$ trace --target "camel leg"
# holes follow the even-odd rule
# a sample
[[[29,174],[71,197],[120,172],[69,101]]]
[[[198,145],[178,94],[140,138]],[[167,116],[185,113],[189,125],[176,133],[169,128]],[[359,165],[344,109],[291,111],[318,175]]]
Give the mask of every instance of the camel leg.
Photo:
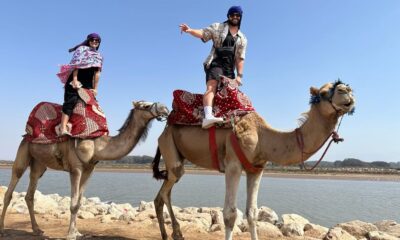
[[[237,215],[237,208],[236,197],[242,169],[240,165],[232,163],[226,167],[225,172],[226,192],[225,196],[225,200],[223,212],[225,228],[225,240],[232,240],[233,228],[234,228]]]
[[[17,154],[12,170],[12,176],[7,190],[4,196],[4,200],[3,208],[0,220],[0,236],[4,234],[4,224],[6,212],[12,198],[12,194],[19,180],[29,165],[31,158],[29,154],[28,146],[28,142],[22,141],[17,152]]]
[[[249,224],[249,228],[251,236],[251,240],[258,240],[256,224],[257,218],[258,220],[258,213],[257,200],[259,187],[261,179],[263,173],[262,171],[258,173],[248,173],[247,176],[247,195],[246,212],[246,216]]]
[[[88,181],[88,180],[91,176],[92,173],[94,169],[94,165],[93,167],[90,167],[90,169],[87,169],[82,173],[79,190],[79,197],[78,202],[80,203],[83,196],[83,194],[86,188]]]
[[[34,213],[34,198],[35,192],[37,188],[37,184],[39,179],[43,174],[46,171],[47,167],[37,162],[33,161],[31,165],[30,178],[30,180],[26,196],[25,195],[25,199],[29,212],[33,233],[40,236],[44,233],[39,227],[36,221]]]
[[[70,219],[70,223],[68,233],[67,240],[75,240],[77,236],[81,236],[76,227],[76,220],[78,209],[79,211],[80,203],[79,199],[80,193],[80,184],[82,175],[82,171],[79,169],[74,169],[70,171],[71,192],[71,197],[70,212],[71,214]]]
[[[168,236],[164,225],[163,208],[165,203],[171,218],[172,226],[173,230],[172,237],[175,240],[183,240],[184,238],[181,232],[179,224],[175,216],[172,208],[171,199],[171,190],[174,185],[180,178],[184,173],[183,163],[180,158],[179,154],[173,141],[173,139],[170,131],[166,130],[162,134],[159,139],[159,147],[165,162],[166,168],[168,172],[168,178],[164,182],[161,188],[154,201],[161,234],[163,240],[167,240]]]

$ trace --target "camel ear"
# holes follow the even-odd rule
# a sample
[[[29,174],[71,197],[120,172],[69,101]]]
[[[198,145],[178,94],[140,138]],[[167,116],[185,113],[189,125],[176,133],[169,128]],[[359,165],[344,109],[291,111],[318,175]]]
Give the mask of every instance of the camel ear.
[[[330,89],[332,88],[332,84],[328,83],[324,85],[323,85],[319,91],[319,93],[321,96],[321,97],[325,98],[329,98],[330,96],[329,97],[330,93]]]
[[[313,96],[318,96],[319,92],[319,89],[315,87],[310,87],[310,94]]]
[[[137,103],[136,101],[132,101],[133,108],[134,107],[135,107]]]

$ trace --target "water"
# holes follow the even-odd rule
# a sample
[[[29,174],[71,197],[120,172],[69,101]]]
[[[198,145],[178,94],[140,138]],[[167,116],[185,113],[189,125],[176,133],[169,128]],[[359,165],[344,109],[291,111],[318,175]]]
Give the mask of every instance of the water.
[[[329,227],[339,223],[358,219],[367,222],[374,222],[389,219],[400,222],[400,183],[394,182],[335,180],[277,178],[264,177],[261,182],[258,200],[258,206],[266,206],[276,211],[279,216],[286,213],[297,213],[314,223]],[[150,173],[95,172],[90,180],[85,193],[86,197],[98,196],[103,201],[112,201],[118,203],[129,203],[136,207],[141,200],[148,202],[154,199],[161,185],[160,181],[153,180]],[[192,175],[186,174],[175,186],[172,193],[173,206],[186,207],[192,206],[197,207],[223,207],[225,190],[224,176],[218,175]],[[70,196],[69,174],[65,172],[47,171],[39,181],[38,190],[45,194],[57,193],[63,196]],[[237,197],[239,210],[245,211],[246,191],[246,180],[242,177]],[[11,169],[0,169],[0,185],[8,186],[11,174]],[[24,175],[16,188],[16,192],[24,192],[28,188],[29,170]]]

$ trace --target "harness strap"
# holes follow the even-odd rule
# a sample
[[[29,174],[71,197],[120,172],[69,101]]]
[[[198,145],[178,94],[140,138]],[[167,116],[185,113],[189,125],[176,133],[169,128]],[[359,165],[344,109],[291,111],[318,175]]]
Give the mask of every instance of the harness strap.
[[[322,161],[330,146],[332,142],[338,143],[343,141],[343,139],[339,137],[339,135],[334,131],[328,135],[328,136],[324,142],[313,152],[305,152],[304,149],[304,143],[303,136],[300,129],[296,127],[295,131],[297,143],[301,151],[301,163],[304,169],[310,171],[311,171],[318,166],[321,161]],[[314,166],[309,169],[306,167],[305,162],[304,154],[311,154],[311,155],[315,153],[322,148],[324,144],[328,141],[331,136],[332,138],[328,144],[320,158],[315,164]]]
[[[212,164],[213,168],[221,172],[221,170],[219,164],[217,147],[216,140],[216,128],[217,127],[213,126],[209,128],[209,148],[211,155],[212,160]]]
[[[241,162],[243,167],[244,167],[245,171],[252,173],[256,173],[262,171],[263,169],[263,167],[261,167],[253,166],[252,163],[250,163],[241,149],[238,141],[235,134],[232,132],[230,137],[231,143],[235,152],[238,157],[240,162]]]

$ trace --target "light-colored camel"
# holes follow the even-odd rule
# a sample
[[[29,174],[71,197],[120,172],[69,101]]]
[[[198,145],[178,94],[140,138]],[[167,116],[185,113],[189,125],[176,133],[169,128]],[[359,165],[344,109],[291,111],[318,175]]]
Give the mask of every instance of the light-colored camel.
[[[154,201],[161,234],[163,240],[168,238],[164,225],[163,208],[165,203],[171,216],[173,230],[172,235],[173,240],[183,239],[179,224],[174,215],[171,202],[171,189],[184,173],[184,158],[198,166],[213,170],[212,159],[209,149],[208,131],[195,126],[188,126],[168,125],[158,139],[159,147],[153,163],[154,178],[165,179],[161,188]],[[275,130],[262,119],[257,113],[253,112],[242,117],[233,129],[237,136],[240,147],[250,163],[256,166],[264,167],[267,162],[271,162],[281,165],[288,165],[302,162],[302,152],[297,143],[295,131],[285,132]],[[326,84],[320,89],[312,87],[310,90],[315,102],[307,113],[308,117],[300,128],[304,141],[304,152],[311,153],[315,152],[329,135],[333,132],[339,117],[353,109],[355,100],[350,87],[339,82]],[[232,129],[216,129],[216,140],[218,148],[218,159],[220,159],[220,167],[225,173],[226,192],[223,212],[225,227],[225,239],[231,240],[233,227],[237,216],[236,203],[236,198],[239,181],[244,169],[233,148],[230,139]],[[258,239],[256,230],[258,189],[262,175],[262,170],[255,173],[247,172],[247,196],[246,213],[252,240]],[[164,160],[166,171],[159,171],[160,152]],[[307,159],[313,154],[304,154],[303,160]]]
[[[30,166],[30,180],[28,189],[25,198],[29,211],[33,232],[38,235],[42,235],[43,231],[39,228],[34,215],[34,194],[37,187],[37,183],[39,179],[48,168],[69,172],[71,184],[71,199],[70,212],[71,212],[69,229],[67,239],[76,239],[76,237],[81,235],[76,228],[76,218],[82,196],[89,178],[99,160],[112,160],[119,159],[126,155],[133,149],[140,139],[146,137],[149,123],[152,119],[166,117],[169,113],[168,109],[163,104],[140,101],[142,102],[134,102],[134,106],[117,136],[103,136],[95,139],[79,140],[71,138],[68,141],[57,144],[35,144],[27,142],[23,140],[20,144],[12,170],[12,177],[7,191],[4,197],[4,203],[0,223],[0,234],[4,233],[4,222],[7,208],[11,200],[16,185],[28,166]]]

